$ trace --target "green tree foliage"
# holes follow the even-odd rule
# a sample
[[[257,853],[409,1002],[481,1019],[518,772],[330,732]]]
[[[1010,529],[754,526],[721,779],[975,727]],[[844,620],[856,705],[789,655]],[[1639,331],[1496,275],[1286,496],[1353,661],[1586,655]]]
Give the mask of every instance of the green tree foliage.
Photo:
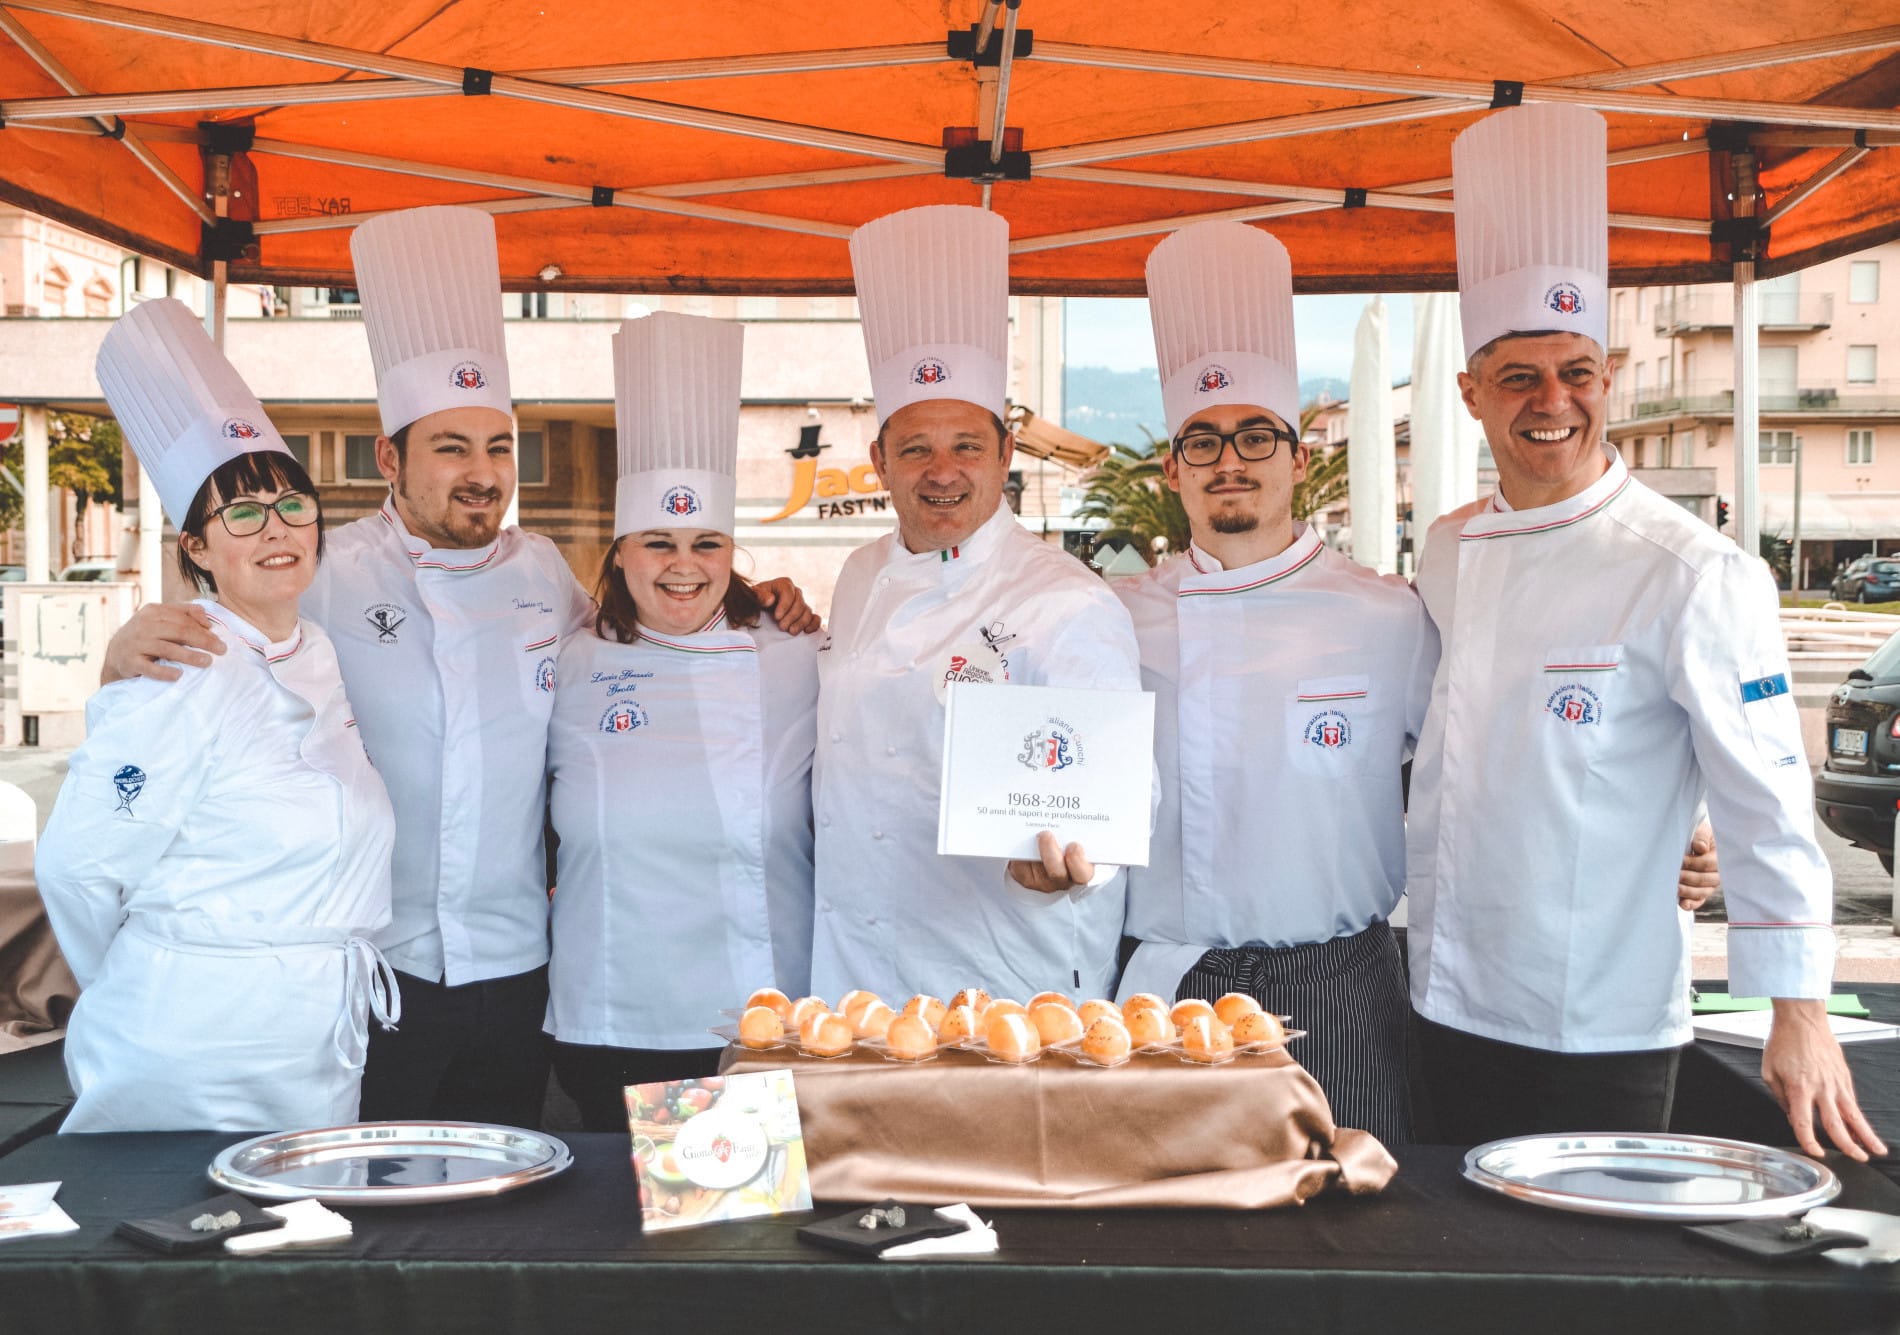
[[[1096,536],[1096,546],[1134,544],[1152,563],[1156,538],[1165,538],[1168,552],[1184,551],[1191,538],[1188,520],[1178,495],[1168,488],[1162,468],[1170,443],[1150,437],[1142,446],[1110,445],[1110,454],[1089,474],[1084,499],[1075,516],[1083,520],[1100,520],[1105,526]],[[1327,448],[1316,448],[1310,453],[1306,478],[1295,485],[1292,501],[1293,517],[1303,519],[1334,504],[1347,493],[1347,452],[1344,443]],[[1303,433],[1319,409],[1316,404],[1302,411],[1300,426]]]
[[[89,503],[121,505],[123,493],[121,470],[123,438],[118,422],[73,412],[55,411],[48,413],[49,462],[48,483],[74,492],[76,513],[82,513]],[[18,430],[0,451],[0,463],[14,481],[0,478],[0,527],[17,527],[24,519],[23,495],[16,484],[24,481],[24,433]]]

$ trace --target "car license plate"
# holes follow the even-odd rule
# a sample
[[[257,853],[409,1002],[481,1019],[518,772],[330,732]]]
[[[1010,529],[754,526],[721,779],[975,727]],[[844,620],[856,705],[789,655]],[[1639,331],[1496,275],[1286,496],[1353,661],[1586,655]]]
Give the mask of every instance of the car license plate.
[[[1833,748],[1836,754],[1852,756],[1865,756],[1867,752],[1867,733],[1863,730],[1836,729],[1834,733]]]

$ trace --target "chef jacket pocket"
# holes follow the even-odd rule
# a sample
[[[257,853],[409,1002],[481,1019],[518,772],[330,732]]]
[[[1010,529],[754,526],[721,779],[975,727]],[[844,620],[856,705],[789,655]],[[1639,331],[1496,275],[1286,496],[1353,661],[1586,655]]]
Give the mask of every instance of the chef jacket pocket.
[[[1743,713],[1760,760],[1769,770],[1794,769],[1804,762],[1805,752],[1798,711],[1791,692],[1788,674],[1784,671],[1741,681],[1740,686]]]
[[[1616,686],[1623,673],[1623,644],[1553,647],[1544,655],[1544,667],[1534,693],[1535,706],[1542,713],[1541,727],[1569,744],[1582,745],[1602,736],[1605,729],[1614,723]]]
[[[1296,772],[1327,778],[1347,778],[1365,773],[1372,747],[1374,701],[1369,690],[1369,676],[1361,675],[1300,680],[1295,694],[1286,699],[1286,746]]]

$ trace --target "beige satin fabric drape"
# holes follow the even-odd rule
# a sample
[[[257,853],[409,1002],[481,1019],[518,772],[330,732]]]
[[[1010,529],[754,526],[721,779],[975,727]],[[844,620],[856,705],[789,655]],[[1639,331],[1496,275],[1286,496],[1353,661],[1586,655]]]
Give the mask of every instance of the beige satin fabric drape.
[[[1300,1202],[1324,1190],[1377,1193],[1396,1172],[1396,1162],[1367,1132],[1335,1128],[1325,1096],[1304,1069],[1285,1053],[1245,1057],[1215,1067],[1189,1065],[1166,1055],[1139,1054],[1126,1066],[1096,1070],[1055,1054],[1023,1067],[993,1063],[979,1053],[953,1051],[918,1066],[900,1065],[862,1051],[834,1060],[809,1059],[786,1050],[758,1054],[732,1047],[725,1058],[729,1072],[785,1067],[793,1070],[815,1199],[851,1201],[893,1198],[924,1203],[1087,1208],[1264,1208]]]
[[[32,844],[23,842],[0,847],[0,1052],[32,1046],[58,1036],[65,1025],[79,989],[56,943],[33,877]]]

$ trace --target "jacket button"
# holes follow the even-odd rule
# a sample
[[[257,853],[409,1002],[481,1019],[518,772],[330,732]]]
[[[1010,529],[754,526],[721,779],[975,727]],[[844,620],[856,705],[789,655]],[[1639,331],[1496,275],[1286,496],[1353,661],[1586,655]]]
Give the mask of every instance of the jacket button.
[[[896,746],[887,746],[887,756],[895,756],[898,754]]]
[[[829,828],[831,824],[830,818],[827,816],[820,816],[820,825],[825,828]]]
[[[830,740],[834,743],[839,743],[841,740],[841,734],[835,730],[830,733]]]
[[[872,838],[875,840],[881,840],[885,837],[882,831],[872,831]]]

